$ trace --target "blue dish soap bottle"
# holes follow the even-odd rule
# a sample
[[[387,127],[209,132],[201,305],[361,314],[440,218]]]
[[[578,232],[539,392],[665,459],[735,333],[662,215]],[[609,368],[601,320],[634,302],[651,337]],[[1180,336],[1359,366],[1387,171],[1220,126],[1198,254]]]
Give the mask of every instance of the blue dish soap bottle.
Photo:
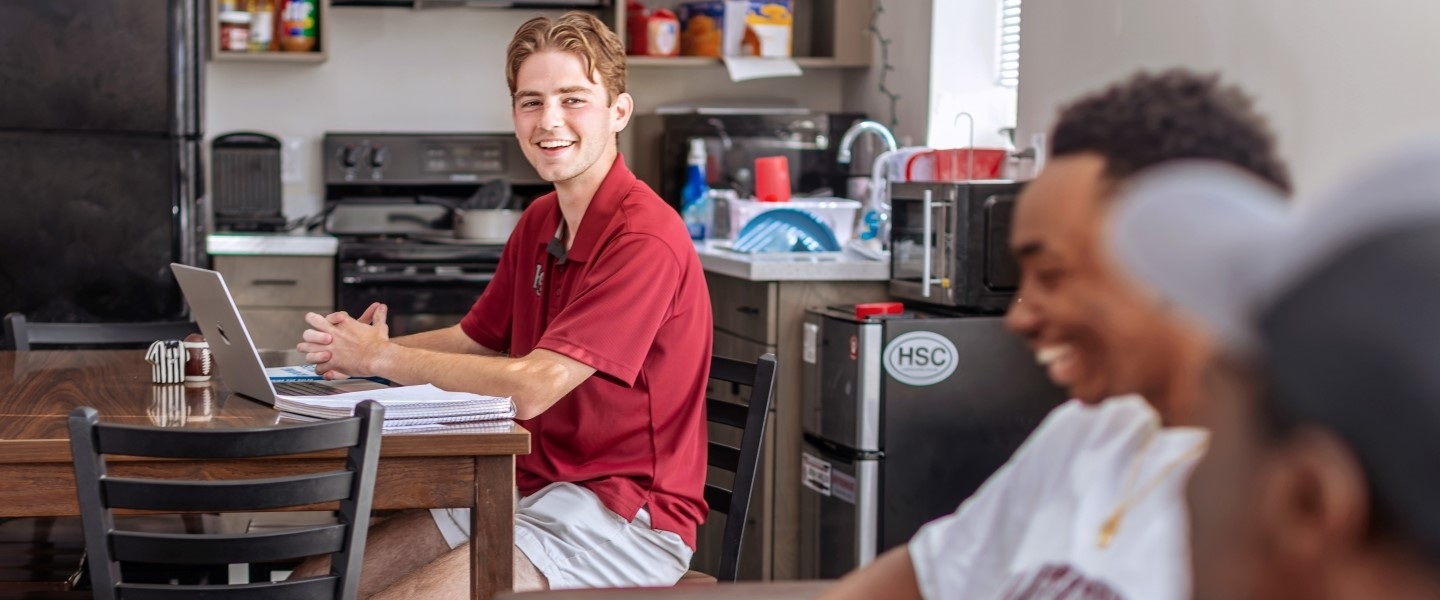
[[[703,138],[691,138],[687,164],[687,178],[681,193],[681,213],[692,240],[703,240],[708,237],[712,215],[712,210],[706,178],[706,165],[707,157]]]

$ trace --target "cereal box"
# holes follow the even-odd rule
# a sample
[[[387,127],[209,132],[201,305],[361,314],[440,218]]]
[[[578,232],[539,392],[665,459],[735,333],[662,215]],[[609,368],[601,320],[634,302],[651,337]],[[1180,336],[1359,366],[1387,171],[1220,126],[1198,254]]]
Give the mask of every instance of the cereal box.
[[[680,4],[678,14],[682,26],[681,41],[681,54],[691,56],[752,56],[787,57],[791,55],[791,43],[793,27],[791,0],[703,0]]]

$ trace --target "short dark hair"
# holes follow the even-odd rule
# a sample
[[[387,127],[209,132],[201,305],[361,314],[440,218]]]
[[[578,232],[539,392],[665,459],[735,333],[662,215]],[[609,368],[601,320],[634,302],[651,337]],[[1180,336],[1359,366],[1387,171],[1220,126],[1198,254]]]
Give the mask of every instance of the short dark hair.
[[[1091,152],[1101,155],[1106,161],[1106,177],[1118,182],[1145,168],[1174,159],[1216,159],[1247,170],[1289,193],[1292,187],[1287,166],[1277,155],[1275,138],[1263,118],[1253,110],[1251,98],[1235,86],[1221,86],[1218,75],[1202,75],[1183,69],[1172,69],[1157,73],[1140,72],[1095,94],[1083,97],[1062,108],[1051,137],[1051,155],[1055,157]]]

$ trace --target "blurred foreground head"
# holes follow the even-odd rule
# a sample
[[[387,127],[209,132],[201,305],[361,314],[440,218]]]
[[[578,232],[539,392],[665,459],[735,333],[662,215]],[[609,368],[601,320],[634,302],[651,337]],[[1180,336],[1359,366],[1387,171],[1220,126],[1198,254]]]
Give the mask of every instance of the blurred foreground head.
[[[1304,215],[1283,215],[1274,188],[1242,171],[1218,164],[1170,164],[1135,177],[1117,203],[1111,239],[1117,260],[1159,297],[1219,336],[1224,352],[1209,371],[1195,421],[1212,429],[1211,449],[1189,482],[1196,599],[1297,598],[1440,598],[1440,141],[1412,145],[1386,158],[1332,194],[1308,204]]]
[[[1181,376],[1206,353],[1197,333],[1171,323],[1160,309],[1130,287],[1100,241],[1111,198],[1118,187],[1143,168],[1178,159],[1209,159],[1227,164],[1267,181],[1279,190],[1289,190],[1289,172],[1276,154],[1274,138],[1245,93],[1221,83],[1216,76],[1175,70],[1137,75],[1079,99],[1061,110],[1051,138],[1051,161],[1025,189],[1017,206],[1011,241],[1022,271],[1021,285],[1007,315],[1007,325],[1025,337],[1054,382],[1067,388],[1073,396],[1092,403],[1123,393],[1141,393],[1168,418],[1181,388],[1194,388],[1193,377]]]

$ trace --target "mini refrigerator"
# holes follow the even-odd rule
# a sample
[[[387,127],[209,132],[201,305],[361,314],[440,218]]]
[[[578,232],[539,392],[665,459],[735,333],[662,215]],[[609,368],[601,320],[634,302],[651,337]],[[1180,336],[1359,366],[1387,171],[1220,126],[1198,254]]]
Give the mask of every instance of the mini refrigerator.
[[[833,579],[866,564],[887,549],[907,542],[925,523],[952,512],[1013,454],[1048,412],[1065,399],[1064,392],[1051,384],[1021,340],[1004,328],[1001,316],[953,314],[907,310],[900,314],[856,318],[852,306],[808,309],[803,334],[803,431],[800,562],[800,578]]]

